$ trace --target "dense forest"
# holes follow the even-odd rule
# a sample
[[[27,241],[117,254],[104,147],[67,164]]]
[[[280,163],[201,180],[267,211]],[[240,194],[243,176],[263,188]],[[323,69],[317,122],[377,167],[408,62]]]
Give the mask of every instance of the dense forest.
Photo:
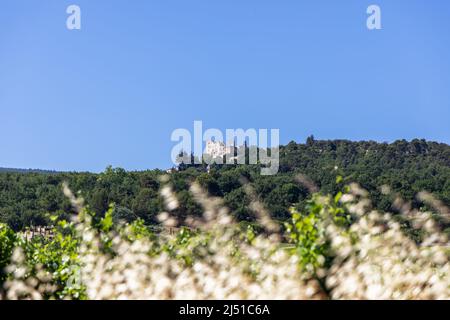
[[[315,140],[311,135],[304,144],[292,142],[280,148],[280,169],[278,175],[261,177],[258,165],[214,165],[207,172],[204,165],[184,165],[171,172],[169,176],[180,203],[178,213],[184,216],[197,216],[202,214],[202,210],[188,191],[189,183],[195,180],[213,196],[222,197],[234,216],[240,220],[253,220],[243,183],[249,183],[266,206],[274,219],[283,221],[290,217],[289,208],[293,206],[302,207],[315,187],[323,193],[335,194],[344,183],[356,182],[369,191],[376,207],[381,210],[391,210],[392,197],[381,194],[380,187],[386,185],[417,207],[423,205],[415,200],[415,195],[421,191],[428,191],[445,204],[450,206],[450,145],[416,139],[409,142],[402,139],[389,144],[370,141],[354,142],[343,140]],[[66,181],[71,189],[81,195],[90,209],[99,214],[106,212],[111,204],[115,204],[113,216],[117,220],[133,221],[140,217],[147,224],[156,223],[156,215],[163,210],[163,201],[160,194],[160,176],[167,172],[162,170],[132,171],[109,167],[103,172],[98,174],[85,172],[55,172],[27,170],[21,171],[6,169],[0,171],[0,220],[16,230],[32,225],[51,225],[50,214],[66,218],[73,212],[73,208],[62,192],[62,182]],[[303,178],[312,183],[300,183]]]

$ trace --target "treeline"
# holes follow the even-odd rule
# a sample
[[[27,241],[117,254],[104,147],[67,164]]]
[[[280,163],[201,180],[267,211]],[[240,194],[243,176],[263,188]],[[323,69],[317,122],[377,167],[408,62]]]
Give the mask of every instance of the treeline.
[[[375,205],[382,210],[391,210],[392,197],[381,194],[380,187],[386,184],[417,207],[423,205],[414,200],[417,192],[428,191],[450,206],[450,145],[416,139],[410,142],[402,140],[389,144],[369,141],[357,142],[342,140],[316,141],[311,135],[303,145],[293,142],[280,148],[280,172],[273,176],[261,176],[259,165],[213,165],[207,173],[204,166],[183,166],[169,175],[180,205],[177,214],[181,216],[201,215],[203,211],[193,199],[188,187],[192,181],[197,181],[213,196],[221,196],[236,217],[242,220],[253,220],[253,215],[249,208],[250,199],[244,189],[243,182],[249,183],[275,219],[284,220],[289,216],[288,208],[294,205],[302,208],[311,191],[307,184],[298,182],[299,175],[307,176],[321,192],[333,194],[347,182],[357,182],[370,192]],[[32,225],[45,225],[50,223],[49,214],[58,215],[66,219],[73,211],[69,202],[61,192],[62,181],[67,181],[71,189],[81,195],[90,209],[101,215],[107,210],[110,204],[115,203],[114,218],[129,221],[141,218],[148,224],[156,223],[156,215],[163,210],[163,201],[159,193],[160,183],[159,177],[166,171],[156,170],[129,172],[122,169],[109,167],[102,174],[82,173],[23,172],[0,171],[0,222],[5,222],[16,230]],[[335,179],[339,176],[343,177],[342,181]]]

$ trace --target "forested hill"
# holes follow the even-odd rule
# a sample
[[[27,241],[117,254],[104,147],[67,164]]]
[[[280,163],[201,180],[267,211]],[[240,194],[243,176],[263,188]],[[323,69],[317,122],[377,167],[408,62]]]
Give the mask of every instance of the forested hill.
[[[450,206],[450,145],[417,139],[410,142],[403,140],[392,143],[362,142],[354,142],[343,140],[319,141],[310,136],[304,145],[292,142],[280,149],[280,172],[273,176],[261,176],[258,166],[244,166],[237,165],[213,166],[209,173],[205,171],[205,166],[189,166],[169,174],[180,203],[178,215],[199,215],[203,211],[193,200],[188,190],[189,182],[196,179],[211,195],[222,197],[238,219],[251,220],[252,215],[248,208],[249,200],[240,182],[240,177],[246,177],[274,217],[283,220],[289,216],[288,209],[293,204],[301,208],[309,196],[309,190],[294,179],[300,173],[310,178],[323,193],[333,193],[339,190],[344,182],[358,182],[370,192],[376,206],[384,210],[390,209],[392,199],[381,194],[379,190],[382,185],[387,185],[417,206],[421,205],[414,201],[416,193],[420,191],[429,191],[446,204]],[[100,213],[106,211],[110,203],[116,203],[115,217],[127,220],[142,218],[148,223],[154,223],[156,214],[163,210],[163,202],[158,193],[160,183],[158,177],[166,172],[159,170],[152,170],[137,172],[128,172],[119,168],[107,168],[104,173],[97,174],[91,173],[21,172],[0,170],[0,222],[5,222],[17,230],[29,225],[41,225],[49,223],[47,213],[56,213],[64,216],[72,211],[68,201],[61,192],[61,181],[67,181],[72,190],[79,191],[93,211]],[[344,180],[341,184],[336,183],[336,176],[342,176]]]

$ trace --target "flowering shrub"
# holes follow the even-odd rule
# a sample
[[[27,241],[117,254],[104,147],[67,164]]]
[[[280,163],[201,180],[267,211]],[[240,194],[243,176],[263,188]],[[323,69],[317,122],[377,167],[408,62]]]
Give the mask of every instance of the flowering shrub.
[[[446,218],[449,210],[436,201],[434,214],[410,209],[402,203],[401,218],[410,222],[409,227],[421,230],[422,237],[419,242],[411,238],[394,215],[373,210],[366,192],[356,185],[349,186],[334,197],[314,194],[304,212],[292,211],[292,219],[284,225],[285,230],[270,218],[249,184],[245,189],[252,202],[250,207],[259,222],[259,228],[237,223],[220,198],[209,197],[198,185],[193,184],[190,189],[192,196],[203,208],[203,217],[187,217],[180,221],[180,217],[172,213],[179,211],[177,197],[167,179],[163,179],[161,196],[165,199],[166,212],[160,214],[161,229],[149,228],[140,219],[130,223],[113,223],[114,206],[100,219],[92,214],[65,186],[64,192],[79,214],[71,221],[59,221],[54,228],[52,238],[34,238],[28,242],[21,234],[15,234],[4,225],[0,225],[0,266],[4,267],[2,298],[7,299],[334,299],[450,299],[448,236],[433,219],[439,211],[441,220]],[[422,194],[423,201],[433,204],[432,196]]]

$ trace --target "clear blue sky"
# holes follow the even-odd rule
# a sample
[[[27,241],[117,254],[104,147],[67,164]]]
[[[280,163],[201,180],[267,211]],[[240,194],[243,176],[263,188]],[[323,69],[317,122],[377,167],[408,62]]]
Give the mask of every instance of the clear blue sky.
[[[318,139],[339,139],[390,141],[401,139],[423,138],[450,143],[450,1],[446,0],[328,0],[188,0],[116,0],[27,0],[3,0],[0,4],[0,166],[44,169],[101,171],[109,164],[129,169],[162,168],[170,167],[171,133],[176,128],[192,128],[194,120],[202,120],[206,128],[279,128],[282,144],[293,140],[302,142],[312,133]],[[66,30],[66,7],[71,4],[80,5],[82,13],[82,28],[79,32]],[[377,3],[382,9],[382,31],[369,31],[366,27],[366,7]]]

